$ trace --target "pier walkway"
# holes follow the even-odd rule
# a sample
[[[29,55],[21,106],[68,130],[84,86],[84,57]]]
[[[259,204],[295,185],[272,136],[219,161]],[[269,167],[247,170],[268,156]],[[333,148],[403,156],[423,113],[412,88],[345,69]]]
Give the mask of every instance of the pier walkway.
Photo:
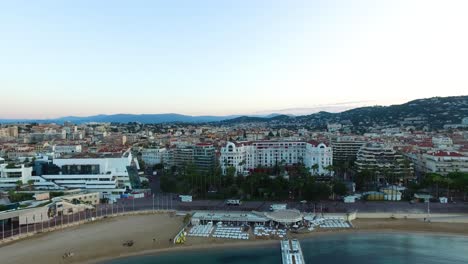
[[[294,239],[295,240],[283,240],[281,241],[282,261],[283,264],[305,264],[305,263],[301,247],[299,241]]]

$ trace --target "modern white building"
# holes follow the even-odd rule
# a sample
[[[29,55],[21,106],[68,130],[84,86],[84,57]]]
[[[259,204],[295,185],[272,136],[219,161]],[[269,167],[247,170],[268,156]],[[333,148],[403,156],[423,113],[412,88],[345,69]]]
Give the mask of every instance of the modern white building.
[[[55,167],[55,172],[32,176],[32,168],[22,165],[13,167],[5,164],[0,164],[0,170],[1,174],[0,181],[0,188],[7,189],[11,189],[16,187],[17,181],[21,180],[23,184],[28,184],[31,179],[36,190],[55,190],[80,189],[89,192],[99,192],[103,197],[113,194],[121,194],[132,188],[128,169],[132,164],[132,156],[130,152],[122,154],[79,154],[68,157],[58,158],[54,159],[51,163],[45,162],[43,166]]]
[[[59,168],[60,172],[57,174],[44,174],[40,176],[32,176],[35,181],[34,185],[36,189],[80,189],[90,191],[99,192],[104,196],[112,194],[119,194],[123,193],[128,189],[132,189],[128,168],[132,163],[132,156],[130,152],[122,154],[115,153],[109,154],[83,154],[73,155],[69,157],[57,158],[53,160],[53,164]]]
[[[23,164],[23,165],[14,166],[10,166],[4,163],[0,163],[0,189],[13,189],[17,186],[17,182],[20,181],[24,184],[27,184],[29,180],[33,180],[32,175],[32,167],[28,167]]]
[[[292,165],[302,163],[309,169],[311,173],[322,175],[328,175],[332,173],[326,169],[332,162],[333,154],[331,148],[322,143],[297,141],[258,141],[254,142],[228,142],[225,147],[221,147],[220,163],[223,173],[226,173],[228,167],[234,167],[237,174],[247,174],[252,170],[258,167],[272,167],[278,165]],[[315,164],[319,167],[314,171]]]

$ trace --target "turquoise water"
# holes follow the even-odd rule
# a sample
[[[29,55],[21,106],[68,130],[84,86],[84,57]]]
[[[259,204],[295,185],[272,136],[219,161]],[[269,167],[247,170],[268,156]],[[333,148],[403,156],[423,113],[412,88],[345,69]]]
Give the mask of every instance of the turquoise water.
[[[302,240],[301,243],[306,263],[347,264],[364,264],[368,263],[377,264],[397,264],[401,263],[424,264],[443,264],[468,263],[468,237],[424,235],[416,234],[338,234]],[[219,263],[226,264],[281,264],[281,256],[279,242],[277,246],[255,246],[244,248],[207,250],[165,253],[153,256],[141,256],[114,260],[104,264],[151,264],[155,263],[174,264],[215,264]]]

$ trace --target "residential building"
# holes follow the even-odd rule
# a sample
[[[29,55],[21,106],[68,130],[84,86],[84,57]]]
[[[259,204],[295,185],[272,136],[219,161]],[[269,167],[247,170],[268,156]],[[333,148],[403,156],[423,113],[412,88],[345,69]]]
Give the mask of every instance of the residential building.
[[[10,126],[8,127],[0,128],[0,138],[18,138],[18,127],[16,126]]]
[[[435,148],[440,149],[449,149],[453,147],[453,142],[451,138],[450,137],[442,136],[432,137],[432,142]]]
[[[81,153],[82,151],[82,146],[80,145],[54,145],[52,148],[52,150],[55,154],[59,156],[63,154]]]
[[[172,162],[173,166],[180,167],[184,167],[188,165],[189,164],[193,164],[194,160],[194,147],[190,145],[181,144],[172,149]]]
[[[334,163],[346,161],[354,161],[360,148],[367,142],[359,138],[345,136],[342,137],[338,137],[332,140],[331,144],[333,152],[333,161]]]
[[[451,151],[444,151],[438,150],[440,151],[429,152],[422,155],[423,162],[425,166],[426,173],[435,173],[443,175],[446,175],[452,172],[468,172],[468,157],[460,153]]]
[[[332,132],[331,133],[339,131],[341,128],[342,130],[342,125],[339,123],[329,123],[328,125],[327,123],[327,128],[328,132]]]
[[[196,167],[199,171],[207,172],[212,171],[213,171],[216,166],[216,150],[212,143],[199,143],[195,145],[193,155],[193,160]]]
[[[374,174],[381,183],[385,182],[386,178],[392,177],[401,180],[406,180],[414,178],[413,164],[409,161],[405,159],[403,155],[399,153],[392,148],[381,143],[377,143],[367,143],[361,147],[357,154],[357,158],[355,162],[358,173],[365,171],[368,171]]]

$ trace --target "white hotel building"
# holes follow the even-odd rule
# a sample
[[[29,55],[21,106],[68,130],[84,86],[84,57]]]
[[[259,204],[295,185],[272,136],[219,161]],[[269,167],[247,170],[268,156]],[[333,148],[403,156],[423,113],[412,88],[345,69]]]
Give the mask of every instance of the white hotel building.
[[[332,160],[333,156],[331,148],[322,143],[298,141],[256,141],[254,142],[228,142],[226,146],[221,148],[220,164],[224,175],[228,167],[234,167],[237,174],[242,174],[247,175],[249,171],[259,166],[266,167],[272,167],[278,164],[290,165],[302,163],[309,169],[311,173],[315,173],[321,175],[329,175],[333,173],[325,169],[332,164]],[[312,171],[315,164],[319,165],[317,171]]]

